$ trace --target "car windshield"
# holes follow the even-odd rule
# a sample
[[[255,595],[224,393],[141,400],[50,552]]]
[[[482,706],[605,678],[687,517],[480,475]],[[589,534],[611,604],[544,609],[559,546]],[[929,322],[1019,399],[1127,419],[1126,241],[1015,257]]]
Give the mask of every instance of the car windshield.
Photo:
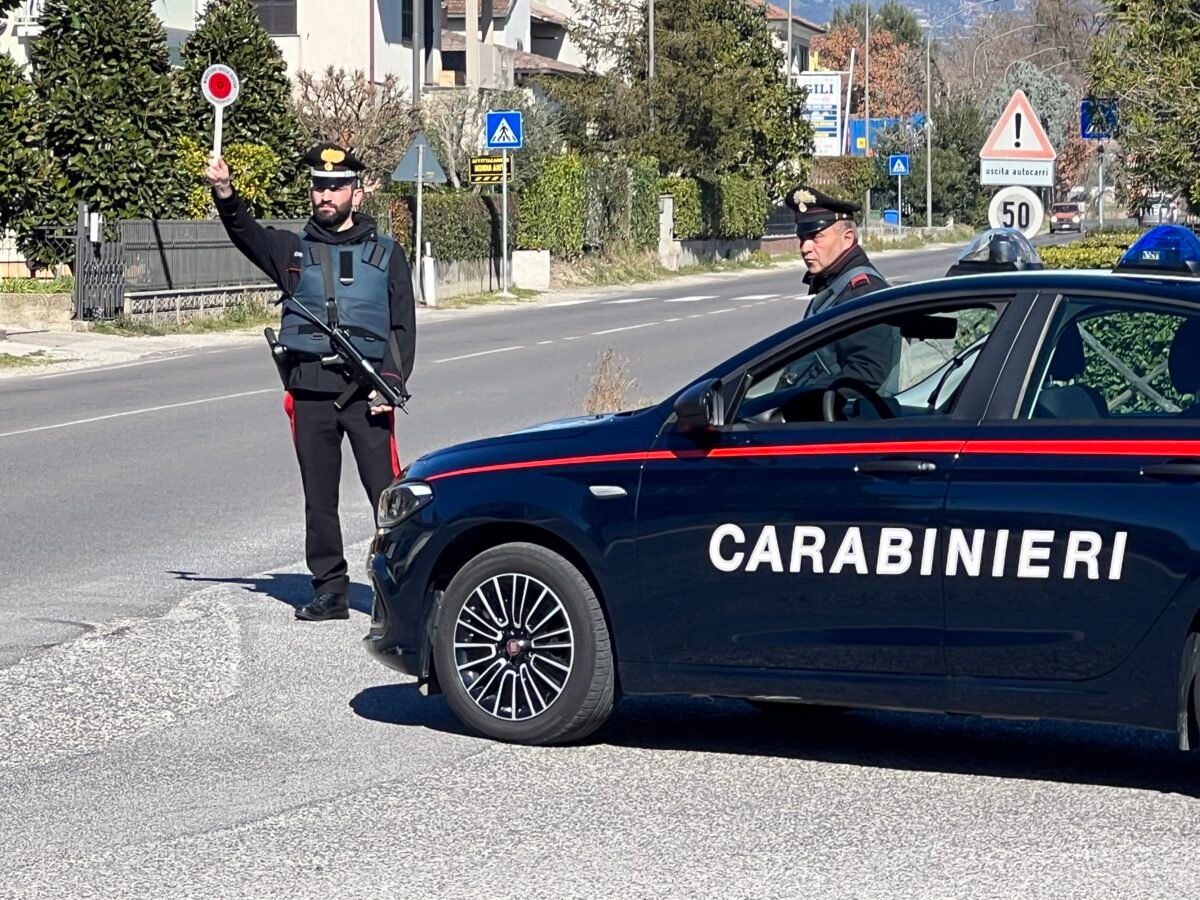
[[[1076,206],[1069,204],[1058,204],[1053,206],[1052,210],[1056,213],[1074,213],[1078,211]]]

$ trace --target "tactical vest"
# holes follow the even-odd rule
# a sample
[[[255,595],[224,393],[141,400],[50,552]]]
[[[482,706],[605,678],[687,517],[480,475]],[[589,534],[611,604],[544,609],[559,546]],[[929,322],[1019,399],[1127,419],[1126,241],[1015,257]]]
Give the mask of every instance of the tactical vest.
[[[356,347],[365,358],[376,364],[382,362],[390,332],[389,264],[396,245],[390,238],[380,236],[372,241],[342,245],[323,244],[301,234],[302,274],[292,297],[324,322],[328,319],[326,284],[331,284],[339,324],[348,330]],[[285,307],[281,319],[279,343],[293,353],[314,358],[328,356],[333,352],[328,338],[316,327]],[[326,279],[317,247],[327,248],[332,278]]]

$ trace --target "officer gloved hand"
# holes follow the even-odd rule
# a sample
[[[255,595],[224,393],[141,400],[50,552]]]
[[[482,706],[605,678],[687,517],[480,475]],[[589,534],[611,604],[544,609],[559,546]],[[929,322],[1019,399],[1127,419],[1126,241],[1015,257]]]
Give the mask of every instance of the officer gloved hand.
[[[368,396],[369,408],[369,412],[373,415],[385,414],[391,412],[393,408],[385,402],[378,400],[378,391],[372,390]]]

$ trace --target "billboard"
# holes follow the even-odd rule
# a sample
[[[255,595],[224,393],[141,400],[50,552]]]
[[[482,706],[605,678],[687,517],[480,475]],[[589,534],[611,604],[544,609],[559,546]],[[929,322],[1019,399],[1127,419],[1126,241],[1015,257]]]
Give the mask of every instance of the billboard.
[[[796,86],[807,88],[808,94],[805,111],[805,116],[814,128],[814,152],[816,156],[837,156],[842,154],[842,74],[835,72],[803,72],[796,77]]]

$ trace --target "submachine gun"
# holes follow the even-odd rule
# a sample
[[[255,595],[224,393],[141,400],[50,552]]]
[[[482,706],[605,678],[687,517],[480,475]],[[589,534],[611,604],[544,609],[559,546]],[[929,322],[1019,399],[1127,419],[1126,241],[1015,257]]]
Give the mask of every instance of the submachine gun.
[[[288,294],[283,294],[276,305],[283,305],[315,326],[327,336],[336,359],[324,358],[322,363],[341,362],[353,381],[335,401],[335,408],[340,411],[351,401],[361,388],[372,389],[378,393],[378,399],[407,413],[406,404],[411,396],[402,385],[398,388],[382,376],[354,345],[347,329],[338,324],[336,303],[331,298],[326,301],[328,321],[324,322]],[[289,350],[279,343],[273,328],[266,327],[263,332],[278,366],[287,360]]]

